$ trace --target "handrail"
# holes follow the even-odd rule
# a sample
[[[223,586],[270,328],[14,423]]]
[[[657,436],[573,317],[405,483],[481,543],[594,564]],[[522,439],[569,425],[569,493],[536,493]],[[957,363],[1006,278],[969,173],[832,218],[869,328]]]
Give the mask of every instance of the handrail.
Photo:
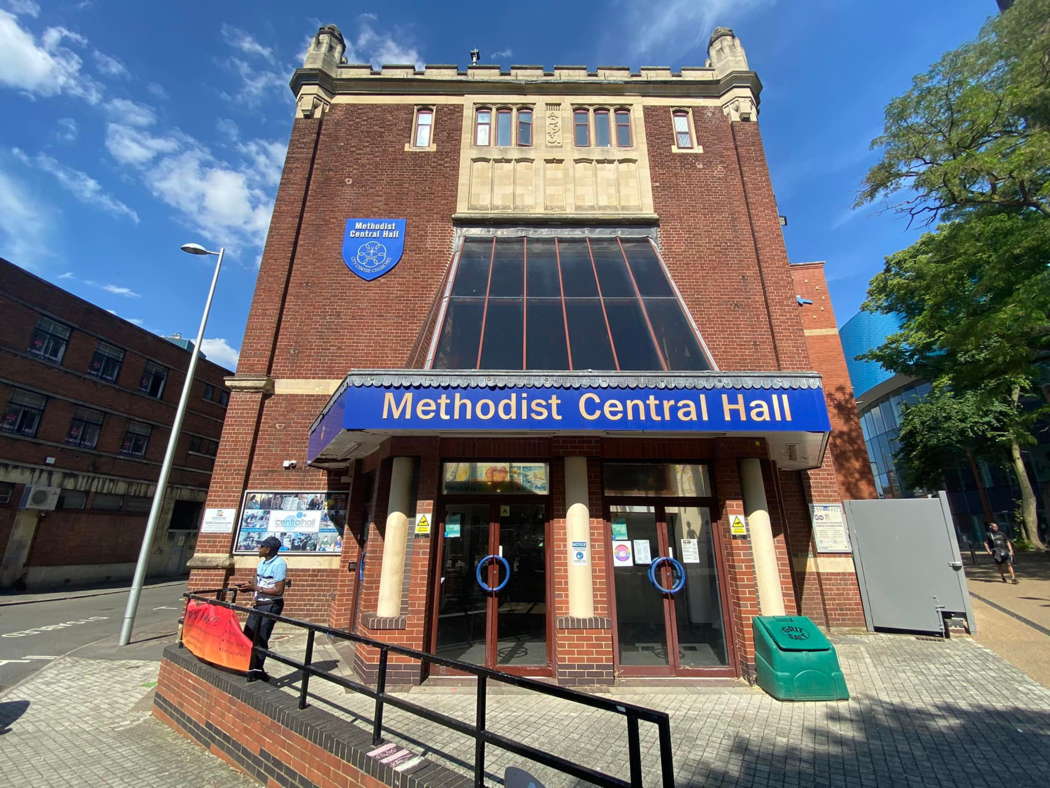
[[[387,704],[475,738],[474,784],[480,788],[484,783],[485,745],[490,744],[584,780],[603,786],[639,786],[643,785],[638,721],[657,724],[663,787],[670,788],[674,785],[669,716],[665,713],[644,707],[591,695],[575,690],[398,645],[375,640],[358,634],[231,603],[222,598],[232,590],[236,600],[236,589],[220,588],[183,593],[187,605],[194,600],[268,618],[307,630],[307,642],[302,662],[258,646],[259,627],[254,628],[253,652],[300,670],[302,675],[298,707],[305,709],[310,677],[315,676],[373,699],[376,703],[373,718],[373,744],[379,744],[382,738],[383,708]],[[627,722],[630,777],[629,781],[574,763],[551,753],[488,731],[485,723],[488,679],[626,716]],[[386,690],[388,657],[390,653],[472,674],[477,677],[476,719],[473,725],[390,694]],[[379,664],[376,689],[312,665],[314,643],[317,632],[338,639],[361,643],[379,650]],[[249,671],[248,681],[256,680]],[[179,647],[183,643],[180,628]]]

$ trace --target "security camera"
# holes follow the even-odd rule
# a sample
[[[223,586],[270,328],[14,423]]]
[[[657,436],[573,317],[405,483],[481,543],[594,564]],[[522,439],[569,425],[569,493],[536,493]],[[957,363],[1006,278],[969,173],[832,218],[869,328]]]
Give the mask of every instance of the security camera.
[[[286,460],[282,462],[282,467],[287,470],[295,468],[297,464],[295,460]]]

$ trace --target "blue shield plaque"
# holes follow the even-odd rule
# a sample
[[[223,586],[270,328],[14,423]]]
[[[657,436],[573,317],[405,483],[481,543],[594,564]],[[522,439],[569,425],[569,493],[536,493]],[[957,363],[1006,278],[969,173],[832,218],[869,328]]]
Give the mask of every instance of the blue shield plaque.
[[[371,281],[390,271],[401,259],[404,248],[404,241],[407,219],[352,218],[346,220],[343,245],[343,255],[344,261],[350,270],[364,280]]]

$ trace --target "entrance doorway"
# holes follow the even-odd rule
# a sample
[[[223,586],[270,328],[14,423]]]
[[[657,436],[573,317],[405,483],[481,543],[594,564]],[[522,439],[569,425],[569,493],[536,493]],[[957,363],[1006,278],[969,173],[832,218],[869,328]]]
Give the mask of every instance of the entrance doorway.
[[[722,598],[714,535],[708,506],[696,506],[696,501],[622,502],[607,499],[612,545],[618,664],[623,675],[730,675],[730,644],[725,629],[727,615]]]
[[[515,673],[547,676],[552,673],[549,646],[547,545],[549,540],[547,503],[532,499],[527,502],[501,499],[493,501],[446,502],[441,510],[434,592],[436,601],[432,635],[435,654]],[[447,669],[434,666],[433,674],[450,673]]]

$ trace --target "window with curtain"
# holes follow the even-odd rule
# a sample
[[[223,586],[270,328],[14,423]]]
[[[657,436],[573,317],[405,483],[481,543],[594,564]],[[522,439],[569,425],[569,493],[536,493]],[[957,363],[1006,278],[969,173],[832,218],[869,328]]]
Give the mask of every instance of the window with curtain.
[[[711,368],[697,333],[673,287],[655,246],[647,237],[495,237],[462,240],[456,270],[443,313],[431,367],[443,369],[560,370],[705,370]]]

